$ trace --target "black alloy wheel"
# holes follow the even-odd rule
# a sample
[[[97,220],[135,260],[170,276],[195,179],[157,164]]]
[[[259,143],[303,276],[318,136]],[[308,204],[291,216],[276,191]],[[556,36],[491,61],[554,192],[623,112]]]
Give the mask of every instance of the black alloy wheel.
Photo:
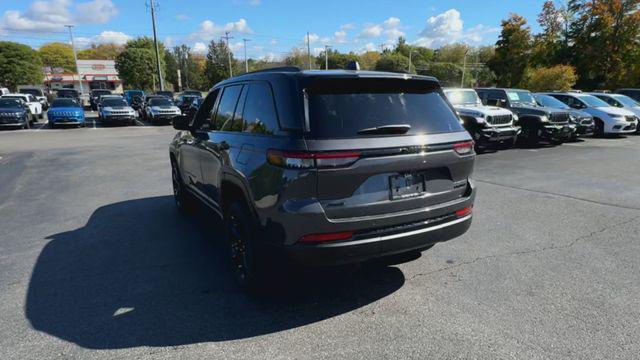
[[[230,259],[235,279],[239,287],[248,292],[253,292],[257,290],[259,284],[255,249],[253,245],[253,228],[248,211],[245,204],[241,201],[234,201],[228,208],[225,214],[225,230],[229,248]]]

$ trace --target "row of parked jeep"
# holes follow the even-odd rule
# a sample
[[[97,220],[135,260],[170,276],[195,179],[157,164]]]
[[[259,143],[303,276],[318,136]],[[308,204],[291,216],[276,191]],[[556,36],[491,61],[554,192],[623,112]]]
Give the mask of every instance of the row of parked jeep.
[[[496,88],[479,88],[475,89],[444,89],[448,99],[456,109],[461,120],[476,142],[476,151],[483,151],[486,147],[498,144],[509,146],[514,145],[518,139],[530,145],[535,145],[542,141],[557,143],[575,140],[581,137],[596,135],[601,136],[611,134],[628,134],[638,132],[638,122],[640,118],[640,104],[632,96],[640,97],[640,91],[620,90],[616,93],[599,92],[595,93],[567,92],[533,93],[527,90]]]

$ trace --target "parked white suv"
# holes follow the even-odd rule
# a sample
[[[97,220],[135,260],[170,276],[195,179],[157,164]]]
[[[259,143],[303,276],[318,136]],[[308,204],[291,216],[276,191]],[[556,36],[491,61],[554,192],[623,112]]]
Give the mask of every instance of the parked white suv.
[[[501,143],[513,146],[521,129],[513,124],[518,120],[516,115],[509,110],[504,108],[484,105],[474,89],[450,88],[445,88],[444,92],[449,102],[453,105],[465,128],[471,135],[476,143],[476,150],[491,144]]]
[[[41,88],[25,86],[18,86],[18,92],[22,94],[30,94],[34,96],[42,105],[44,112],[48,109],[49,105],[47,97],[44,92]]]
[[[571,107],[588,113],[593,116],[596,128],[595,133],[599,135],[610,134],[626,134],[635,132],[638,126],[638,119],[634,113],[625,109],[611,106],[606,102],[590,94],[580,93],[546,93],[556,98]]]
[[[2,96],[2,98],[18,99],[21,100],[28,106],[33,118],[32,119],[33,121],[37,121],[36,119],[43,119],[43,110],[42,105],[34,96],[30,94],[11,93]]]

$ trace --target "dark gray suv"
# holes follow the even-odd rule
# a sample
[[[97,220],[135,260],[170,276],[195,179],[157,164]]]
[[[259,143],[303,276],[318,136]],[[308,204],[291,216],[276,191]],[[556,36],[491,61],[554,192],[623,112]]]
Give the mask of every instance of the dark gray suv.
[[[344,264],[404,253],[419,252],[464,233],[471,224],[475,187],[469,177],[473,170],[475,155],[472,142],[434,78],[401,74],[350,70],[324,71],[301,71],[297,68],[286,67],[250,73],[214,85],[193,118],[184,116],[174,119],[174,127],[180,131],[169,145],[176,205],[183,211],[194,197],[223,218],[235,272],[240,284],[247,287],[255,285],[266,265],[281,255],[300,264],[320,266]]]

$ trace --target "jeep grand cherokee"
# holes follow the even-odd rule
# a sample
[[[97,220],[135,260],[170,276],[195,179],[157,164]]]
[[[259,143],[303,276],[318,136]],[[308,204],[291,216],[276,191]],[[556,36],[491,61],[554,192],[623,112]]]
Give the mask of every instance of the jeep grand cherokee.
[[[323,71],[301,71],[296,68],[282,68],[250,73],[221,82],[212,88],[193,119],[182,116],[174,120],[174,127],[180,131],[169,145],[175,200],[181,210],[194,198],[207,205],[224,220],[232,263],[240,286],[254,286],[272,257],[263,254],[283,254],[296,262],[307,265],[330,265],[356,262],[408,252],[419,252],[465,233],[471,224],[475,189],[469,177],[473,169],[475,154],[471,138],[446,100],[437,80],[431,77],[355,70]]]

